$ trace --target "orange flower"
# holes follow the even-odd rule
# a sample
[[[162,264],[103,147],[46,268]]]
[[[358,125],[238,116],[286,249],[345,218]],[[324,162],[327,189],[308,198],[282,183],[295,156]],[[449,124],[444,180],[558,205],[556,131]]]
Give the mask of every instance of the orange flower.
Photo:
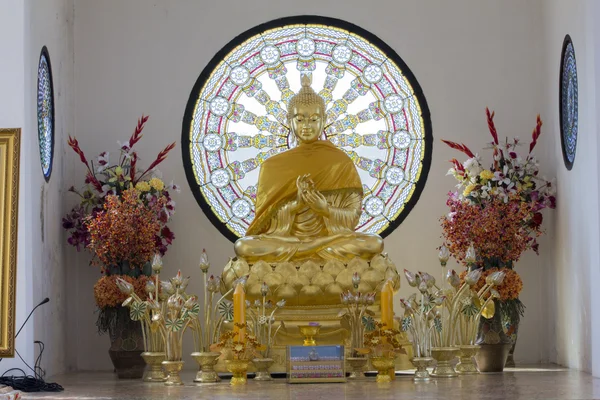
[[[132,188],[123,192],[122,198],[113,195],[107,196],[103,211],[88,219],[87,224],[90,235],[90,243],[88,247],[95,252],[100,264],[104,266],[118,265],[124,261],[128,261],[131,269],[140,268],[153,257],[156,251],[156,238],[161,228],[161,224],[157,217],[157,210],[162,210],[165,204],[165,199],[161,197],[151,206],[144,205],[139,199],[139,193],[136,189]]]

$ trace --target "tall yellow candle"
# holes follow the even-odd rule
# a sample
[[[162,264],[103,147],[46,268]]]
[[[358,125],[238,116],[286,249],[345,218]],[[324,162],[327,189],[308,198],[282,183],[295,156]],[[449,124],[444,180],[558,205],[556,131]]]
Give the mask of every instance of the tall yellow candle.
[[[391,283],[388,279],[384,284],[381,291],[381,321],[386,328],[393,329],[394,326],[393,321],[394,312],[393,311],[393,288]]]
[[[237,339],[241,342],[245,342],[245,328],[241,329],[235,326],[235,324],[245,324],[246,320],[245,291],[242,284],[238,283],[234,291],[233,298],[234,307],[234,331],[237,335]]]
[[[393,317],[394,317],[393,306],[393,288],[391,283],[388,279],[384,284],[381,291],[381,321],[384,325],[385,328],[392,329],[394,328]],[[395,368],[391,368],[388,372],[390,379],[395,380]]]

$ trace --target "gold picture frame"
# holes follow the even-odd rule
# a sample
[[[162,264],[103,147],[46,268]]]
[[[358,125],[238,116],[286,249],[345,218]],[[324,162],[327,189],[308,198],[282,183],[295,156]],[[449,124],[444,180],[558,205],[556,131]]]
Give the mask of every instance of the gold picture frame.
[[[0,357],[14,357],[15,347],[15,325],[16,291],[17,245],[18,211],[19,173],[20,145],[21,128],[0,128]]]

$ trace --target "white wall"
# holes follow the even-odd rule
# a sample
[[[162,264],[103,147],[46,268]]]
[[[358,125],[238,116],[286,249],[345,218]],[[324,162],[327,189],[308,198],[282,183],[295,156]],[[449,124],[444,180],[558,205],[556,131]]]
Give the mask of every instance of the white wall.
[[[45,345],[42,367],[51,375],[66,370],[66,314],[67,310],[66,295],[68,284],[64,257],[65,247],[65,235],[62,228],[60,214],[64,208],[64,195],[68,187],[63,178],[63,163],[67,137],[73,133],[74,115],[74,83],[73,0],[54,0],[41,2],[33,0],[26,0],[25,35],[25,128],[33,140],[32,154],[28,159],[31,170],[31,209],[32,227],[29,233],[29,242],[32,247],[32,269],[33,305],[37,304],[47,296],[51,301],[37,310],[33,319],[34,340],[41,340]],[[48,48],[53,76],[55,119],[55,142],[53,167],[49,183],[44,180],[39,160],[39,149],[37,141],[37,70],[41,50],[44,45]]]
[[[41,340],[46,346],[41,366],[51,375],[65,370],[65,330],[66,310],[65,289],[64,238],[58,213],[63,207],[62,193],[64,189],[62,167],[63,142],[67,132],[72,132],[73,118],[72,90],[73,82],[73,0],[54,0],[45,2],[2,0],[0,4],[0,50],[4,59],[0,76],[0,127],[22,127],[20,171],[17,295],[17,330],[33,307],[45,297],[49,297],[52,301],[38,309],[21,333],[17,341],[17,349],[31,367],[38,352],[33,340]],[[54,164],[53,171],[49,183],[45,182],[40,166],[37,127],[37,68],[42,45],[48,46],[53,72],[56,110]],[[30,373],[20,359],[5,360],[0,365],[1,373],[11,367],[19,367]]]
[[[435,248],[440,242],[439,216],[446,214],[445,195],[455,184],[445,173],[450,165],[446,161],[458,154],[440,145],[440,138],[464,141],[476,149],[489,142],[484,111],[486,106],[496,110],[499,134],[528,138],[541,107],[543,77],[540,73],[541,49],[541,1],[453,1],[381,0],[374,11],[372,3],[355,0],[340,1],[270,2],[221,1],[217,2],[180,1],[112,0],[99,1],[81,0],[75,4],[75,133],[90,158],[105,150],[116,151],[116,141],[128,138],[142,112],[151,116],[139,148],[146,164],[167,142],[180,141],[182,117],[191,88],[204,67],[217,51],[236,35],[260,23],[279,17],[310,13],[345,19],[374,33],[394,48],[410,67],[422,86],[432,113],[435,142],[431,172],[421,199],[401,227],[386,239],[387,250],[400,268],[419,269],[439,275]],[[177,148],[161,167],[165,180],[173,179],[184,187],[182,193],[176,196],[177,212],[172,227],[177,237],[165,260],[165,273],[172,274],[180,267],[185,274],[192,275],[191,291],[200,294],[200,274],[196,266],[200,248],[207,247],[216,274],[233,253],[232,244],[219,234],[202,212],[188,189],[181,160],[181,149]],[[98,271],[86,265],[88,258],[69,249],[66,255],[70,285],[74,288],[69,293],[69,367],[85,370],[110,368],[108,338],[96,336],[92,286],[99,277]],[[526,284],[522,298],[527,306],[527,314],[522,324],[516,360],[526,362],[546,361],[548,356],[539,329],[545,317],[540,280],[550,261],[551,236],[542,242],[542,257],[527,255],[517,266]],[[83,183],[83,169],[75,155],[68,152],[65,162],[64,185]],[[545,158],[551,142],[546,131],[540,143],[542,169],[548,170],[551,159]],[[405,297],[409,292],[405,286],[400,294]],[[69,198],[68,204],[73,205],[77,199]]]
[[[31,282],[31,259],[27,244],[28,232],[31,226],[31,217],[27,211],[30,206],[30,164],[22,161],[27,158],[33,145],[31,137],[23,130],[25,122],[24,109],[24,89],[25,85],[24,76],[25,67],[24,46],[24,4],[18,0],[0,0],[0,51],[4,60],[0,69],[0,127],[11,128],[21,128],[21,158],[19,188],[19,205],[17,265],[16,310],[16,330],[23,323],[32,304],[32,291],[28,282]],[[20,334],[16,342],[16,348],[24,359],[30,364],[33,360],[33,327],[30,323]],[[4,359],[0,365],[0,371],[4,371],[14,367],[24,367],[22,363],[17,357],[13,359]]]
[[[596,62],[600,53],[597,49],[600,44],[600,32],[596,26],[599,13],[597,2],[590,0],[552,0],[545,3],[543,22],[544,44],[544,61],[543,65],[545,112],[550,117],[545,125],[554,140],[552,154],[556,161],[552,166],[552,173],[558,177],[558,206],[556,215],[555,258],[555,268],[549,268],[547,302],[553,318],[547,322],[550,338],[549,356],[552,361],[574,368],[592,372],[596,376],[600,376],[600,318],[595,294],[600,277],[600,259],[598,244],[600,239],[598,213],[598,148],[598,137],[597,100],[600,93],[600,63]],[[571,171],[567,171],[562,160],[560,137],[558,95],[560,61],[563,39],[567,33],[573,40],[577,62],[579,105],[579,131],[575,161]]]

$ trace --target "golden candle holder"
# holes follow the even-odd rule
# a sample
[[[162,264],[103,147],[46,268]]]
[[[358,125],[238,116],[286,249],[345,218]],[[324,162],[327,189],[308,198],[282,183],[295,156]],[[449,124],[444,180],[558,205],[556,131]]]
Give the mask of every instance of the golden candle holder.
[[[302,335],[305,336],[304,343],[303,341],[303,346],[316,346],[317,344],[314,338],[316,336],[317,336],[320,330],[320,325],[301,325],[300,324],[299,329]]]
[[[273,380],[268,370],[273,365],[274,361],[272,358],[256,358],[252,360],[252,362],[256,369],[256,374],[254,380],[257,381],[269,381]]]
[[[170,386],[184,386],[180,376],[180,371],[182,370],[184,363],[183,361],[163,361],[162,365],[164,369],[167,374],[167,378],[163,385]]]
[[[412,364],[416,367],[416,371],[413,378],[413,382],[426,382],[430,380],[430,375],[427,369],[428,366],[432,364],[433,358],[429,357],[415,357],[411,359]]]
[[[348,378],[354,380],[359,380],[366,379],[364,372],[365,367],[369,359],[362,357],[350,357],[345,360],[347,360],[351,370],[350,374]]]
[[[162,362],[166,360],[166,354],[163,352],[143,352],[141,355],[148,367],[144,373],[143,378],[143,382],[165,382],[167,378],[164,373],[162,366]]]
[[[454,347],[435,347],[431,349],[432,358],[436,360],[437,364],[430,376],[446,378],[457,377],[458,375],[450,363],[453,359],[457,357],[459,349]]]
[[[378,372],[376,379],[376,383],[390,383],[392,380],[389,371],[394,369],[395,363],[395,357],[383,356],[379,357],[371,357],[371,364]]]
[[[222,381],[216,372],[215,373],[214,367],[217,363],[217,360],[221,353],[211,352],[195,352],[191,354],[191,355],[198,364],[200,368],[196,375],[194,382],[199,383],[214,383]]]
[[[477,345],[460,345],[458,347],[460,352],[459,354],[460,362],[456,365],[456,370],[459,374],[463,375],[478,374],[479,372],[472,359],[478,353],[481,346]]]
[[[246,359],[234,359],[230,360],[226,360],[227,370],[233,374],[230,383],[232,386],[245,385],[247,382],[247,372],[248,366],[250,361]]]

